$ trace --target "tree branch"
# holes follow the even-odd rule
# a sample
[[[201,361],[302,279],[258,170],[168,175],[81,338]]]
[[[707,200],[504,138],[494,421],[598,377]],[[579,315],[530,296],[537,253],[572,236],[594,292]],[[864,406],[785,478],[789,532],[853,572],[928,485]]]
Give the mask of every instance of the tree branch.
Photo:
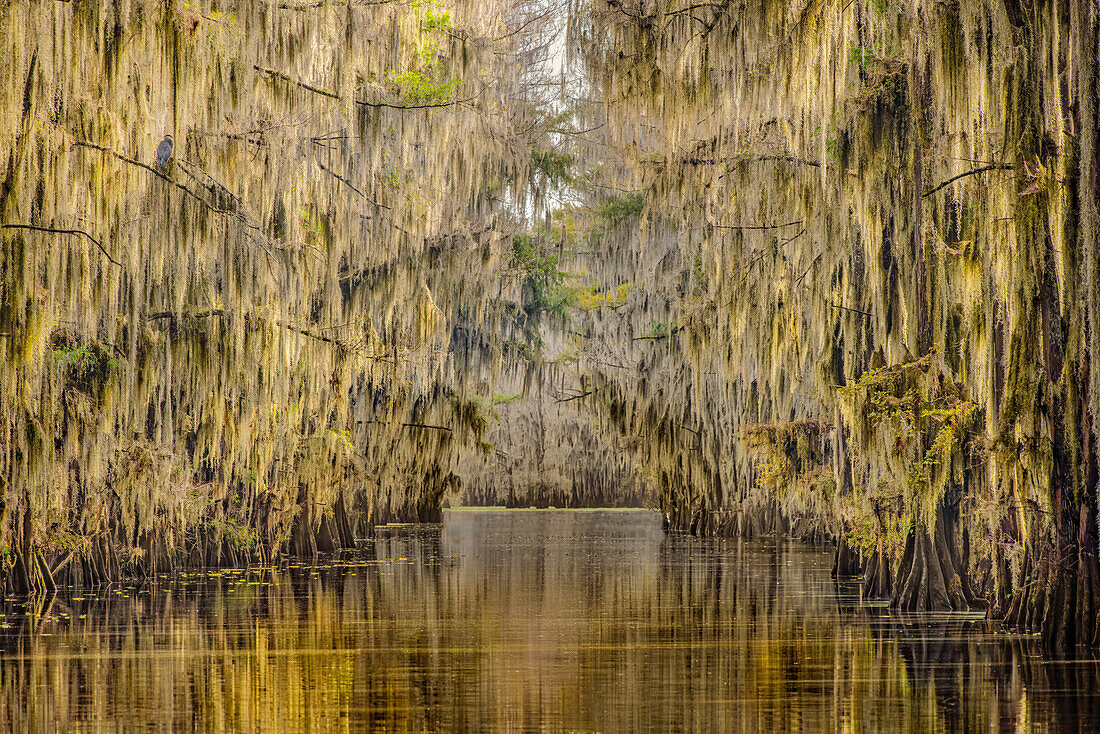
[[[254,69],[271,77],[290,83],[317,94],[330,98],[340,100],[340,96],[334,92],[314,86],[293,78],[286,74],[273,69],[268,68],[257,65],[253,65]]]
[[[224,310],[220,309],[212,309],[212,310],[197,312],[178,312],[166,311],[150,313],[145,315],[146,321],[169,319],[173,320],[178,317],[199,318],[204,318],[214,316],[225,316]]]
[[[747,154],[721,158],[710,158],[688,157],[681,159],[680,163],[684,165],[715,165],[733,162],[748,161],[752,162],[763,161],[775,161],[793,163],[814,167],[821,167],[819,162],[791,155],[779,154]]]
[[[145,169],[164,181],[187,194],[213,212],[234,217],[251,229],[260,229],[246,220],[242,214],[232,210],[217,207],[208,202],[205,198],[184,184],[171,178],[154,167],[123,155],[110,148],[87,141],[78,140],[73,143],[73,147],[80,147],[89,148],[109,154],[126,163]]]
[[[598,392],[598,388],[596,388],[583,393],[568,397],[569,398],[558,399],[554,402],[559,403],[569,402],[571,401],[581,399],[588,396]]]
[[[107,258],[111,262],[117,266],[121,267],[121,263],[113,258],[104,247],[100,241],[85,231],[80,229],[63,229],[24,224],[2,224],[0,228],[5,229],[18,229],[50,233],[73,235],[80,235],[85,237],[91,241]]]
[[[939,184],[930,190],[921,195],[927,197],[935,193],[954,182],[962,178],[972,175],[978,174],[992,170],[1010,170],[1015,167],[1005,164],[992,164],[980,167],[954,176]]]
[[[449,107],[472,101],[478,97],[480,94],[464,99],[457,99],[445,102],[417,104],[399,104],[383,102],[369,102],[357,99],[353,100],[355,104],[373,108],[408,109],[425,109]],[[281,80],[322,96],[341,101],[341,96],[335,92],[308,84],[276,70],[264,67],[253,65],[254,69],[273,78]]]
[[[800,219],[781,224],[773,225],[725,225],[717,224],[711,225],[717,228],[736,230],[763,230],[778,229],[800,224],[804,221]]]
[[[633,337],[633,341],[644,340],[657,340],[669,338],[677,333],[685,327],[678,326],[666,333],[650,334]]]
[[[356,99],[354,103],[364,106],[374,108],[407,109],[426,109],[450,107],[465,103],[471,102],[479,97],[480,93],[479,94],[466,98],[437,103],[411,104],[399,104],[380,102],[369,102]]]
[[[347,179],[324,165],[319,160],[315,158],[318,166],[324,171],[328,173],[336,179],[347,186],[353,191],[363,198],[377,207],[385,209],[391,209],[392,207],[382,204],[378,202],[364,193]]]
[[[211,309],[211,310],[192,312],[178,312],[166,311],[156,312],[145,315],[145,320],[149,321],[169,319],[174,322],[178,318],[195,318],[195,319],[227,315],[223,309]],[[320,334],[288,323],[275,321],[274,325],[283,327],[291,331],[316,340],[334,345],[341,349],[350,351],[351,347],[347,342]],[[259,318],[257,320],[264,320]]]
[[[443,431],[448,432],[453,432],[453,429],[449,427],[410,422],[400,423],[401,427],[414,428],[418,428]],[[389,421],[369,420],[363,422],[368,424],[375,423],[379,423],[388,425]]]
[[[873,318],[872,314],[865,311],[844,306],[837,304],[833,304],[833,307],[836,308],[860,314],[865,316],[869,318]]]
[[[319,0],[312,2],[295,3],[283,2],[278,3],[277,8],[285,10],[303,11],[322,8],[329,3]],[[353,7],[377,6],[391,4],[399,0],[357,0],[359,1],[348,3]]]

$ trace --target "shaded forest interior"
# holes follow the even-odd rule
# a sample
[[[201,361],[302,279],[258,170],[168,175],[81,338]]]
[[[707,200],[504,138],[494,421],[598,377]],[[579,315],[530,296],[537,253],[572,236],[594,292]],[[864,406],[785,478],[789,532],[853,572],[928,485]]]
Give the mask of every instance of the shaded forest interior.
[[[350,547],[380,522],[437,520],[443,503],[537,505],[645,504],[660,510],[673,530],[746,537],[777,532],[836,543],[836,573],[862,574],[865,592],[906,611],[987,611],[1063,650],[1100,643],[1096,441],[1100,378],[1090,359],[1100,348],[1100,154],[1096,105],[1100,7],[1095,0],[814,0],[698,3],[687,0],[338,0],[22,2],[0,9],[0,336],[0,575],[7,590],[25,592],[161,572],[182,565],[237,565]],[[165,134],[174,140],[166,161],[154,153]]]

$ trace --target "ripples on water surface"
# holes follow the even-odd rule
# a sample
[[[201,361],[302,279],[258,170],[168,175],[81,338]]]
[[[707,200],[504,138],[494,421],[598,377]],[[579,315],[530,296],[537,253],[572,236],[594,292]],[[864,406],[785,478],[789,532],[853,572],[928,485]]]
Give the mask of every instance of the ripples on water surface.
[[[29,608],[8,602],[0,631],[0,729],[19,731],[317,731],[344,730],[469,731],[1100,731],[1099,663],[1043,661],[1032,639],[1007,635],[981,620],[921,618],[902,622],[834,587],[827,552],[791,542],[710,541],[663,535],[653,513],[610,511],[451,511],[442,526],[389,530],[360,552],[325,566],[190,573],[93,595],[65,592]]]

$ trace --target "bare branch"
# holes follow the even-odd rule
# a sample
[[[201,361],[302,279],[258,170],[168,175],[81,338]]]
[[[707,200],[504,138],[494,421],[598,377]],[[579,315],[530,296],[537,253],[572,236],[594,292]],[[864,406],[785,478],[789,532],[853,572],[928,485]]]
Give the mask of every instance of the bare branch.
[[[713,227],[717,228],[735,230],[767,230],[784,228],[790,226],[802,224],[802,219],[781,224],[771,225],[728,225],[714,224]]]
[[[276,6],[280,9],[287,10],[301,11],[317,9],[324,7],[328,3],[319,0],[312,2],[303,2],[299,3],[281,2]],[[349,4],[353,7],[362,6],[378,6],[391,4],[399,0],[359,0]]]
[[[561,403],[569,402],[571,401],[581,399],[588,396],[598,392],[598,388],[595,388],[586,392],[566,398],[558,399],[554,402]]]
[[[224,310],[220,309],[213,309],[213,310],[194,312],[179,312],[165,311],[146,314],[144,318],[148,321],[169,319],[173,320],[179,317],[196,318],[203,318],[215,316],[225,316]]]
[[[76,235],[80,235],[85,237],[93,243],[107,258],[111,262],[117,266],[121,267],[121,263],[113,258],[102,245],[100,241],[84,230],[78,229],[66,229],[46,227],[26,224],[2,224],[0,228],[5,229],[17,229],[59,234]]]
[[[633,341],[646,340],[657,340],[670,338],[683,329],[685,327],[678,326],[667,333],[651,334],[633,337]]]
[[[174,323],[177,318],[192,318],[197,319],[217,316],[224,317],[227,313],[222,309],[213,309],[204,311],[179,312],[165,311],[151,313],[145,315],[145,320],[149,321],[169,319]],[[283,322],[271,322],[276,325],[310,338],[334,345],[339,348],[351,352],[351,345],[341,340],[329,337],[295,325]]]
[[[466,98],[437,103],[411,104],[399,104],[380,102],[369,102],[362,100],[354,100],[355,103],[364,106],[373,108],[406,109],[429,109],[450,107],[471,102],[479,97],[481,93]]]
[[[403,109],[426,109],[450,107],[474,101],[480,94],[464,99],[456,99],[444,102],[415,104],[404,104],[384,102],[371,102],[357,99],[353,100],[356,104],[367,107],[376,108]],[[273,69],[253,65],[254,69],[273,78],[281,80],[322,96],[338,100],[343,99],[340,95],[332,91],[312,85],[294,78],[286,74]]]
[[[716,165],[734,162],[751,162],[774,161],[791,163],[813,167],[821,167],[819,162],[808,159],[786,154],[745,154],[728,157],[711,158],[687,157],[679,162],[685,165]]]
[[[935,193],[954,182],[962,178],[972,175],[978,174],[992,170],[1011,170],[1015,167],[1005,164],[992,164],[961,173],[948,179],[921,195],[927,197]]]
[[[339,100],[340,96],[334,92],[314,86],[293,78],[286,74],[273,69],[262,67],[257,65],[253,65],[254,69],[269,76],[295,85],[312,92],[326,97]]]
[[[833,307],[839,309],[856,313],[863,315],[869,318],[873,318],[872,314],[865,311],[844,306],[837,304],[833,304]]]
[[[449,427],[419,423],[410,422],[400,423],[401,427],[428,429],[449,432],[453,432],[453,429]],[[390,422],[384,421],[372,420],[362,421],[367,424],[376,423],[388,424]]]
[[[213,205],[202,196],[184,184],[168,176],[154,167],[123,155],[110,148],[87,141],[78,140],[73,143],[73,147],[80,147],[89,148],[109,154],[124,162],[144,169],[178,189],[202,204],[211,211],[239,219],[247,226],[254,229],[259,228],[247,221],[241,213],[232,210],[218,207]]]
[[[377,207],[385,209],[391,209],[392,207],[382,204],[378,202],[364,193],[347,179],[324,165],[320,161],[315,159],[319,167],[324,171],[328,173],[336,179],[344,184],[360,196]]]

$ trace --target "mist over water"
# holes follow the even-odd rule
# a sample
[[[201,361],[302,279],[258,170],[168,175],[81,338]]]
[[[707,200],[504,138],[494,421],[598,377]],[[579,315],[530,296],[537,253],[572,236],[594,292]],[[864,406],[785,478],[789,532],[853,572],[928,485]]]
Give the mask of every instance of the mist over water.
[[[1004,633],[994,624],[962,615],[902,617],[860,601],[857,585],[833,582],[828,551],[794,542],[710,540],[661,533],[659,515],[645,511],[446,511],[443,526],[385,527],[365,549],[316,565],[178,573],[141,585],[107,587],[98,595],[61,592],[53,600],[5,607],[0,640],[0,728],[17,731],[782,731],[1091,731],[1100,725],[1100,663],[1094,660],[1041,661],[1036,638]]]

